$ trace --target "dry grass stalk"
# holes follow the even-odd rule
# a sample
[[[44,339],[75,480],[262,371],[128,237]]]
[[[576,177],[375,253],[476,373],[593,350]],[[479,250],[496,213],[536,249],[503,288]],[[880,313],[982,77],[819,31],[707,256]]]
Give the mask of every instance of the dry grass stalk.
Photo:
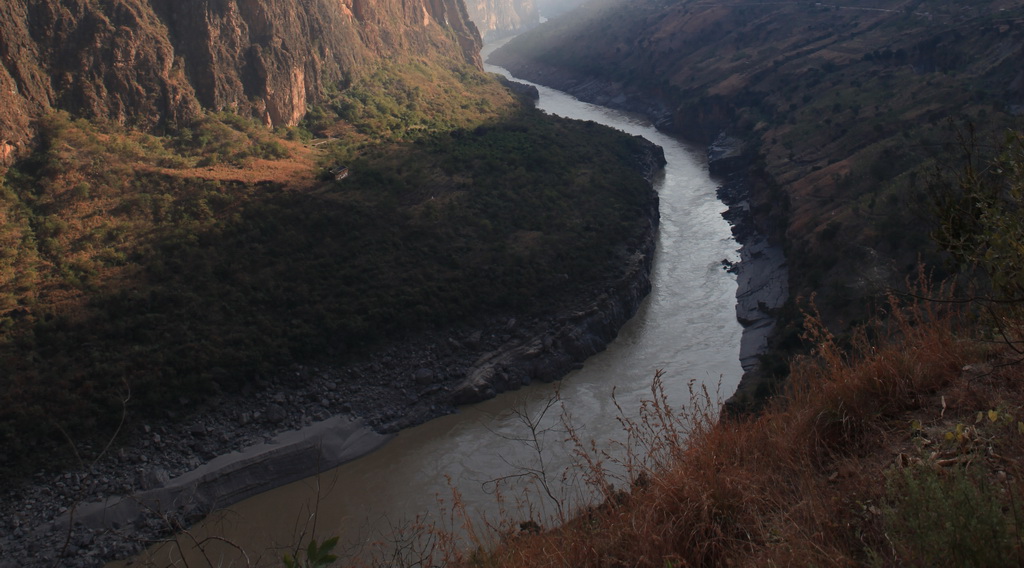
[[[594,455],[586,444],[576,443],[588,482],[599,484],[605,497],[602,504],[588,508],[564,526],[538,534],[516,533],[488,553],[465,559],[464,565],[485,567],[562,566],[609,568],[614,567],[820,565],[857,565],[864,562],[865,543],[881,547],[875,503],[881,497],[880,472],[893,461],[874,457],[872,452],[892,435],[891,418],[921,405],[926,396],[957,378],[974,345],[957,337],[953,316],[923,302],[904,306],[892,297],[886,319],[853,339],[854,351],[845,351],[817,318],[809,317],[807,338],[815,344],[814,356],[796,362],[787,396],[773,402],[764,414],[739,421],[717,422],[718,408],[705,391],[691,392],[693,403],[684,410],[667,405],[660,387],[661,373],[655,379],[652,400],[644,404],[635,420],[623,412],[620,419],[627,433],[628,450],[618,465],[628,471],[629,491],[611,489],[605,464],[613,460],[608,454]]]
[[[599,495],[600,504],[582,507],[566,501],[559,510],[578,512],[551,530],[509,515],[524,508],[509,507],[502,519],[481,523],[469,517],[454,491],[447,524],[469,535],[470,547],[434,524],[411,527],[419,540],[432,546],[405,547],[406,555],[377,555],[370,566],[398,566],[658,568],[689,566],[921,566],[921,548],[907,539],[890,481],[920,471],[939,477],[938,487],[958,487],[941,479],[958,479],[971,467],[973,479],[982,479],[1021,521],[1007,513],[994,518],[995,527],[1006,520],[1011,547],[1024,567],[1024,514],[1016,503],[1024,487],[1024,368],[1009,347],[997,354],[990,345],[967,339],[950,304],[918,302],[903,304],[891,297],[883,318],[841,346],[816,317],[808,316],[807,339],[815,345],[813,355],[794,362],[787,395],[771,402],[763,414],[720,423],[719,406],[707,390],[691,384],[691,403],[681,409],[666,403],[661,372],[654,377],[651,397],[634,416],[619,408],[626,440],[616,453],[581,439],[567,412],[563,420],[568,439],[574,443],[579,468],[572,479],[589,487],[562,495]],[[552,495],[539,494],[533,498],[546,502]],[[997,361],[966,366],[975,360]]]

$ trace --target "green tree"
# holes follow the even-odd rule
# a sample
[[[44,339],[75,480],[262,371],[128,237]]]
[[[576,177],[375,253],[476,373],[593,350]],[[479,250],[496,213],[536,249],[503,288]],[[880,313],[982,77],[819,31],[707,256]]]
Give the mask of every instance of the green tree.
[[[962,271],[972,271],[980,277],[988,299],[1003,304],[1019,304],[1024,302],[1024,198],[1024,133],[1008,132],[995,157],[988,160],[980,158],[973,130],[960,136],[959,145],[964,165],[957,171],[941,175],[933,186],[939,224],[934,234],[938,243],[954,257]]]
[[[338,541],[338,537],[332,537],[318,544],[315,538],[311,539],[305,553],[306,559],[300,560],[300,553],[293,556],[287,553],[283,558],[283,562],[286,568],[325,568],[329,566],[337,560],[337,556],[332,553]]]

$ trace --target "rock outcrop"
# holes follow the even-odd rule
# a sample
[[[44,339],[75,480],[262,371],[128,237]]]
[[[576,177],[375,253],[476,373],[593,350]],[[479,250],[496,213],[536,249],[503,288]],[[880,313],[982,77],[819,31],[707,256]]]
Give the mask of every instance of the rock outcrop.
[[[376,60],[402,56],[445,56],[479,66],[480,37],[461,0],[315,0],[299,3],[282,0],[117,0],[100,3],[87,0],[13,0],[0,6],[0,157],[8,160],[32,143],[32,120],[48,109],[64,109],[78,115],[148,128],[191,120],[203,109],[229,110],[259,118],[268,125],[294,125],[303,117],[309,104],[321,99],[327,86],[340,84]]]

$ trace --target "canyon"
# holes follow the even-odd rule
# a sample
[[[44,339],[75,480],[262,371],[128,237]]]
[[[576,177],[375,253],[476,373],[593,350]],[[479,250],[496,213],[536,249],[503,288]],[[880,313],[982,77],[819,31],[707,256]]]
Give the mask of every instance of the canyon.
[[[470,19],[475,23],[484,41],[491,42],[529,29],[541,23],[537,3],[533,0],[467,0],[466,4]]]
[[[658,213],[649,182],[660,161],[657,149],[641,141],[539,116],[482,72],[482,33],[489,39],[534,25],[540,2],[314,0],[301,6],[282,0],[110,0],[17,0],[0,5],[0,165],[4,170],[0,271],[5,403],[0,411],[4,464],[66,444],[66,419],[94,436],[81,450],[105,462],[41,471],[3,498],[11,540],[0,548],[50,564],[56,552],[39,544],[60,534],[79,501],[158,487],[216,456],[337,414],[356,416],[383,435],[531,382],[558,379],[605,346],[646,296]],[[801,320],[806,310],[818,309],[831,329],[842,335],[923,263],[938,278],[950,271],[931,242],[927,171],[956,163],[957,128],[990,138],[1021,124],[1024,106],[1024,14],[1012,1],[901,3],[894,10],[864,10],[859,5],[709,5],[687,2],[593,0],[587,7],[526,32],[493,59],[519,76],[595,102],[643,114],[659,128],[711,148],[709,157],[741,251],[738,317],[750,330],[741,353],[746,375],[728,409],[743,414],[781,390],[790,355],[803,349]],[[275,160],[288,161],[301,180],[247,175]],[[121,412],[132,434],[109,454],[95,432],[120,430]],[[250,154],[215,158],[218,136],[251,145]],[[344,164],[353,172],[343,181],[316,180],[320,168]],[[118,540],[81,564],[134,551]],[[151,537],[167,530],[166,518],[136,518]],[[101,550],[98,538],[84,531],[73,551]],[[207,504],[174,513],[186,525],[206,510]]]
[[[2,556],[46,565],[62,557],[87,566],[136,551],[139,539],[167,533],[169,518],[185,525],[226,496],[219,490],[202,507],[144,518],[129,538],[69,527],[83,502],[160,488],[225,453],[259,445],[275,434],[343,414],[378,438],[526,383],[558,379],[609,342],[646,296],[658,210],[651,180],[664,160],[657,146],[607,129],[543,115],[525,98],[535,89],[507,89],[481,70],[479,34],[460,0],[398,2],[168,1],[26,1],[0,6],[0,137],[3,141],[0,242],[0,361],[0,443],[4,479]],[[343,180],[324,178],[323,171],[340,163],[350,168]],[[64,548],[50,545],[63,534]]]
[[[595,0],[568,17],[523,34],[493,55],[491,60],[528,80],[558,88],[586,100],[645,114],[660,128],[706,146],[727,138],[743,151],[721,172],[742,174],[744,191],[733,196],[734,213],[785,254],[789,268],[789,299],[784,305],[765,306],[781,322],[769,341],[770,347],[736,400],[742,407],[755,408],[758,400],[776,391],[788,371],[787,357],[803,348],[800,322],[805,311],[821,313],[833,331],[841,334],[862,320],[890,291],[902,289],[921,263],[939,281],[950,274],[950,265],[931,241],[933,192],[929,185],[939,172],[962,163],[956,140],[973,137],[975,150],[1000,143],[1004,129],[1021,125],[1024,77],[1015,62],[1024,52],[1024,19],[1017,3],[992,0],[965,7],[955,2],[899,2],[883,10],[868,9],[860,3],[726,6],[686,2]]]

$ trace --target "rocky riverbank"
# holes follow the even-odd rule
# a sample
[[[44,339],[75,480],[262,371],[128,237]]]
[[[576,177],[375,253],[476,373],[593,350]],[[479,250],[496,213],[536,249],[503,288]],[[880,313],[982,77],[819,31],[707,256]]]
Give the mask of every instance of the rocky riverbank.
[[[750,202],[750,180],[748,174],[749,163],[742,157],[741,143],[722,135],[709,149],[709,166],[712,172],[724,178],[717,192],[719,199],[729,207],[722,215],[731,223],[734,237],[740,245],[740,262],[726,264],[727,268],[737,275],[737,319],[744,327],[740,349],[740,361],[744,371],[736,391],[724,404],[727,413],[740,413],[755,407],[759,386],[763,381],[760,366],[760,355],[767,350],[769,338],[776,326],[775,312],[785,304],[789,297],[788,268],[784,252],[781,246],[772,243],[757,229]]]
[[[658,222],[657,196],[652,189],[645,219],[646,237],[623,252],[621,273],[577,298],[556,314],[524,317],[516,314],[493,316],[470,325],[409,338],[365,355],[361,360],[342,366],[327,363],[296,365],[274,376],[263,377],[241,394],[222,394],[204,401],[181,401],[203,409],[187,419],[169,413],[119,434],[115,450],[81,447],[82,455],[100,455],[72,470],[39,473],[31,480],[0,493],[0,568],[59,566],[86,567],[129,556],[161,538],[200,519],[214,507],[225,505],[356,457],[384,442],[387,434],[457,410],[456,406],[482,400],[536,380],[557,380],[602,349],[616,336],[618,330],[636,311],[651,287],[649,278]],[[652,144],[636,166],[649,177],[665,163],[660,149]],[[284,466],[323,456],[308,449],[319,446],[327,436],[336,453],[299,469]]]

